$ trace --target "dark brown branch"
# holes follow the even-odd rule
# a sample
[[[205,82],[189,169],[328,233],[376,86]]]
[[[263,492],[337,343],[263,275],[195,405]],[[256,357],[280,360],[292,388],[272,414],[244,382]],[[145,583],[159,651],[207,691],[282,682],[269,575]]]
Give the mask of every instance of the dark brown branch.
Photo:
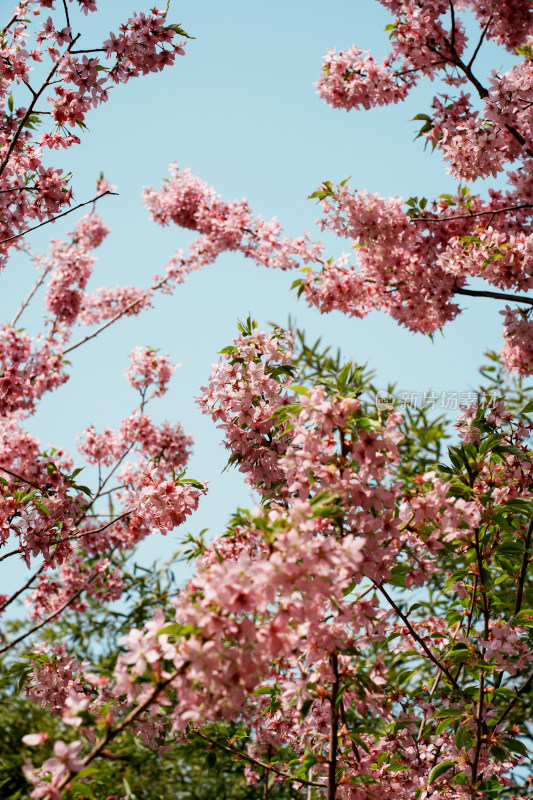
[[[94,49],[89,49],[71,50],[72,55],[73,54],[82,54],[96,52],[107,52],[105,49],[101,48],[92,48]]]
[[[67,25],[67,27],[71,28],[68,9],[66,0],[63,0],[63,5],[65,13]]]
[[[2,34],[5,34],[12,24],[18,20],[18,16],[16,15],[14,15],[7,25],[2,29]]]
[[[33,582],[44,569],[46,564],[43,564],[26,582],[25,584],[6,600],[0,607],[0,612],[3,612],[5,608],[6,608],[26,590],[30,587]]]
[[[20,481],[38,490],[38,491],[42,491],[40,487],[36,484],[28,480],[16,473],[3,466],[0,467],[0,471],[6,472],[6,473]]]
[[[34,191],[36,187],[34,186],[25,186],[21,187],[15,187],[7,189],[4,189],[0,190],[0,194],[8,193],[12,192],[33,191]]]
[[[177,677],[185,672],[191,664],[187,662],[181,667],[173,671],[169,676],[155,686],[146,699],[137,706],[133,708],[125,718],[117,725],[113,728],[109,728],[104,735],[94,746],[88,755],[81,761],[82,769],[87,766],[97,757],[102,754],[103,748],[128,726],[144,711],[154,702],[159,694]],[[68,784],[73,774],[69,769],[66,774],[57,786],[59,792]]]
[[[127,305],[121,310],[91,333],[87,335],[69,347],[63,350],[64,355],[70,352],[95,337],[101,332],[111,325],[138,305],[143,302],[145,298],[144,297],[133,301]],[[169,279],[168,277],[146,291],[155,291],[162,287]]]
[[[85,583],[83,587],[76,592],[65,601],[62,606],[39,623],[15,639],[7,643],[2,647],[0,649],[0,655],[19,643],[46,625],[58,616],[76,599],[84,592],[89,584],[97,577],[98,573],[95,572]]]
[[[526,208],[533,208],[533,204],[519,204],[521,205],[512,206],[499,209],[475,212],[468,214],[455,215],[446,217],[445,216],[430,218],[432,217],[419,217],[411,219],[411,221],[416,223],[421,222],[446,222],[461,219],[469,219],[486,215],[495,215],[495,214],[518,210]]]
[[[451,42],[450,44],[451,50],[454,54],[456,52],[455,47],[456,28],[455,19],[455,9],[452,0],[449,0],[449,4],[451,20]]]
[[[458,294],[477,297],[484,297],[514,302],[525,303],[533,306],[533,299],[522,295],[513,295],[509,293],[487,291],[483,290],[476,290],[461,288],[458,287],[453,290],[454,294]]]
[[[307,786],[312,786],[321,788],[325,788],[325,784],[309,781],[278,769],[271,765],[254,758],[231,747],[218,742],[197,729],[193,728],[191,732],[208,742],[212,745],[221,749],[230,754],[261,768],[271,771],[280,776]]]
[[[518,583],[513,614],[515,616],[519,613],[522,603],[525,580],[530,557],[530,551],[533,532],[533,517],[532,515],[528,526],[524,542],[524,549]]]
[[[415,630],[404,613],[400,609],[381,584],[375,583],[376,588],[381,592],[389,604],[395,612],[402,620],[408,629],[411,635],[422,648],[430,660],[446,677],[457,692],[462,694],[461,690],[454,677],[450,672],[434,655],[428,647],[423,639]]]
[[[107,190],[104,192],[97,195],[91,199],[71,208],[64,212],[46,220],[45,221],[27,229],[26,230],[0,241],[0,245],[21,237],[45,225],[52,223],[61,218],[72,213],[77,210],[85,206],[95,202],[106,195],[118,195],[118,193]]]
[[[31,300],[36,292],[43,282],[46,276],[51,270],[51,265],[44,270],[23,302],[10,323],[11,327],[14,327],[16,323]]]
[[[34,97],[38,96],[36,92],[27,80],[23,78],[22,81]]]
[[[338,664],[338,654],[335,652],[331,654],[330,665],[335,679],[332,683],[330,699],[331,711],[330,717],[331,721],[328,762],[328,783],[327,800],[335,800],[336,796],[337,783],[336,779],[339,717],[338,700],[338,695],[340,686]]]
[[[495,723],[495,727],[499,725],[506,718],[509,713],[519,700],[521,695],[533,684],[533,673],[532,671],[524,683],[519,689],[515,689],[515,695],[502,712]]]
[[[472,57],[467,66],[470,70],[477,56],[482,45],[489,28],[493,20],[493,16],[491,15],[488,20],[484,27],[477,45],[475,49]]]
[[[0,175],[3,173],[20,136],[26,122],[33,112],[36,103],[39,97],[49,84],[60,65],[60,61],[58,60],[48,75],[40,89],[34,96],[24,116],[21,120],[0,166]],[[81,35],[79,34],[73,39],[66,51],[69,52],[71,48]]]

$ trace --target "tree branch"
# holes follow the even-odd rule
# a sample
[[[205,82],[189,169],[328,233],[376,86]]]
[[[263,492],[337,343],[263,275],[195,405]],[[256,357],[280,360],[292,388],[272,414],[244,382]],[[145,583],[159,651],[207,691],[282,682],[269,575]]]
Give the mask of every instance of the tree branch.
[[[331,724],[329,744],[328,767],[328,783],[327,800],[335,800],[337,786],[336,777],[337,759],[338,737],[339,710],[337,703],[340,686],[338,664],[338,656],[336,652],[332,652],[330,659],[330,665],[334,676],[334,680],[332,684],[330,698],[331,712],[330,716]]]
[[[24,478],[18,474],[14,472],[3,466],[1,466],[0,471],[6,472],[6,473],[20,481],[21,481],[41,492],[43,491],[38,485]]]
[[[10,28],[12,24],[18,20],[18,16],[16,15],[15,14],[12,18],[2,30],[2,34],[6,33],[9,28]]]
[[[107,190],[104,192],[97,195],[91,199],[75,206],[60,214],[59,214],[21,232],[0,241],[0,245],[21,237],[35,230],[53,222],[85,206],[95,202],[106,195],[113,195],[117,197],[118,193]]]
[[[455,215],[446,217],[445,216],[430,218],[432,217],[419,217],[410,219],[413,223],[424,222],[446,222],[461,219],[469,219],[481,216],[498,214],[528,208],[533,208],[533,204],[526,203],[499,209],[475,212],[468,214]]]
[[[513,295],[509,293],[487,291],[481,290],[475,290],[457,287],[453,291],[454,294],[458,294],[479,297],[484,297],[502,300],[506,300],[512,302],[527,303],[525,304],[533,305],[533,299],[522,295]]]
[[[77,599],[92,581],[97,577],[98,573],[96,571],[76,593],[75,593],[58,609],[32,628],[15,639],[7,643],[2,647],[0,649],[0,655],[13,647],[35,632],[43,627],[61,614],[70,603]]]
[[[400,609],[393,599],[390,596],[383,586],[375,582],[375,586],[383,595],[395,612],[402,620],[408,629],[411,635],[420,645],[430,660],[446,677],[457,692],[462,695],[462,692],[454,677],[450,672],[434,655],[420,636],[415,630],[404,613]]]
[[[261,768],[271,771],[280,776],[307,786],[312,786],[321,788],[325,788],[325,784],[311,781],[292,775],[268,764],[238,751],[233,748],[218,742],[195,728],[192,728],[191,732],[218,748],[223,750],[228,753]]]
[[[493,20],[493,16],[491,15],[483,29],[481,36],[475,49],[472,57],[467,66],[470,70],[477,56],[482,45],[489,28]]]
[[[108,729],[102,738],[96,743],[91,751],[82,761],[82,769],[87,766],[98,756],[102,753],[104,747],[128,726],[144,711],[154,702],[159,694],[177,677],[185,672],[191,664],[187,662],[179,668],[175,670],[166,678],[155,686],[146,699],[136,707],[132,709],[122,721],[113,728]],[[62,779],[57,786],[57,790],[60,791],[66,787],[73,775],[72,771],[68,770],[66,775]]]
[[[0,176],[3,173],[7,165],[25,124],[32,113],[39,97],[49,84],[60,65],[60,60],[58,60],[48,75],[38,92],[34,96],[29,106],[20,122],[6,153],[0,165]],[[69,52],[75,42],[79,39],[81,34],[78,34],[71,42],[66,51]]]
[[[14,327],[16,323],[31,300],[38,289],[42,284],[46,276],[50,271],[52,267],[50,264],[42,273],[14,316],[10,324],[11,327]]]
[[[63,5],[65,13],[67,25],[67,27],[71,28],[68,9],[66,0],[63,0]]]
[[[9,605],[27,589],[30,587],[33,582],[44,569],[46,565],[43,563],[39,569],[27,580],[25,584],[6,600],[0,607],[0,612],[4,611]]]
[[[530,550],[533,533],[533,516],[532,516],[529,523],[524,541],[524,549],[518,583],[513,616],[515,616],[519,613],[522,603],[525,580],[530,557]]]

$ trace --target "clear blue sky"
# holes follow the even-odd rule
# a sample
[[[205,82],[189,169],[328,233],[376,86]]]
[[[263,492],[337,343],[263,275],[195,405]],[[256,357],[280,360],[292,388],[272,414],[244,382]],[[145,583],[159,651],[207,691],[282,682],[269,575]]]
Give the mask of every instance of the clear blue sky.
[[[65,169],[72,169],[77,202],[91,197],[100,170],[119,188],[120,197],[104,199],[97,208],[111,227],[91,285],[148,284],[152,275],[161,270],[176,248],[185,246],[191,234],[176,228],[163,230],[151,223],[139,197],[143,186],[159,186],[171,160],[190,167],[227,199],[246,197],[255,212],[265,217],[278,216],[287,233],[296,235],[306,230],[319,239],[317,206],[306,198],[324,179],[341,180],[351,175],[351,185],[388,195],[436,195],[454,188],[456,182],[446,175],[439,155],[424,151],[420,141],[413,142],[417,124],[409,121],[417,112],[426,111],[434,87],[427,83],[400,106],[366,112],[333,111],[318,98],[313,85],[328,47],[342,48],[355,43],[380,57],[387,51],[388,39],[383,30],[391,18],[375,0],[272,0],[268,2],[198,0],[172,1],[168,21],[179,22],[196,39],[187,43],[187,55],[164,73],[135,81],[114,90],[109,103],[88,117],[89,133],[60,161]],[[211,492],[186,526],[166,538],[151,538],[140,549],[142,563],[171,554],[181,533],[207,527],[220,532],[235,505],[249,505],[249,494],[236,470],[219,475],[228,455],[220,446],[220,432],[196,409],[194,401],[220,351],[236,334],[236,321],[251,312],[262,326],[271,320],[284,325],[290,313],[311,337],[342,348],[347,358],[370,363],[383,385],[393,380],[404,390],[465,391],[476,385],[476,368],[486,347],[500,348],[500,303],[465,299],[467,311],[432,341],[399,328],[390,318],[377,313],[362,321],[311,311],[288,290],[296,275],[258,268],[238,255],[229,255],[191,277],[172,297],[161,298],[153,311],[119,324],[73,354],[72,378],[63,388],[46,398],[30,427],[44,442],[72,449],[76,432],[90,424],[114,426],[135,407],[136,396],[122,377],[129,351],[138,343],[160,348],[183,366],[174,376],[168,395],[151,407],[155,419],[180,420],[196,440],[190,475],[210,482]],[[87,19],[92,31],[84,40],[87,47],[95,46],[143,3],[138,0],[99,1],[103,11]],[[15,258],[4,280],[3,302],[7,317],[34,279],[31,265]],[[59,236],[73,225],[71,219],[33,235],[32,245],[44,249],[50,236]],[[346,244],[329,236],[326,240],[331,255],[338,256]],[[498,52],[493,66],[500,67],[502,55]]]

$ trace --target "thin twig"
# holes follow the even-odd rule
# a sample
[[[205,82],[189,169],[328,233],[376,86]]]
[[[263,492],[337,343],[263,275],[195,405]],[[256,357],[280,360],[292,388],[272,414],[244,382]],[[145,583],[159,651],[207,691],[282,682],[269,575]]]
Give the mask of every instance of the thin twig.
[[[60,60],[58,60],[48,75],[40,89],[34,96],[23,118],[22,118],[4,157],[0,166],[0,176],[4,172],[22,131],[29,117],[33,112],[37,100],[42,93],[49,84],[60,65]],[[74,44],[80,37],[79,33],[66,50],[68,53]]]
[[[496,722],[494,727],[498,726],[506,717],[519,700],[521,695],[532,685],[533,681],[533,673],[532,671],[520,689],[515,689],[515,695],[502,712],[498,718]]]
[[[2,647],[0,649],[0,655],[13,647],[35,632],[43,627],[62,613],[68,606],[84,592],[89,584],[97,577],[98,573],[96,571],[75,594],[69,597],[62,606],[39,623],[15,639],[7,643]]]
[[[37,188],[34,186],[23,186],[21,187],[15,187],[7,189],[4,189],[0,190],[0,194],[2,194],[12,192],[33,191]]]
[[[0,612],[2,612],[19,596],[27,589],[30,587],[33,582],[44,569],[46,565],[43,563],[39,569],[27,580],[25,584],[6,600],[0,607]]]
[[[525,580],[530,557],[530,550],[533,534],[533,517],[532,515],[528,526],[524,542],[524,549],[518,583],[513,616],[515,616],[519,613],[522,603]]]
[[[173,671],[169,676],[155,686],[146,699],[137,706],[133,708],[125,718],[117,725],[113,728],[109,728],[101,739],[96,743],[91,751],[81,762],[81,769],[87,766],[98,756],[102,753],[103,748],[128,726],[144,711],[154,702],[159,694],[177,677],[183,674],[190,667],[190,662],[186,662],[182,667]],[[68,784],[73,775],[70,769],[69,769],[56,788],[60,791]]]
[[[42,489],[36,484],[28,480],[16,473],[1,465],[0,470],[6,473],[15,478],[42,492]]]
[[[27,80],[23,78],[22,81],[24,84],[29,90],[33,96],[34,97],[38,96],[36,92]]]
[[[14,327],[16,323],[31,300],[38,289],[42,284],[46,276],[50,271],[52,267],[50,264],[46,269],[44,269],[41,275],[23,302],[10,323],[11,327]]]
[[[513,295],[509,293],[487,291],[483,290],[475,290],[457,287],[453,289],[453,293],[477,297],[484,297],[515,302],[525,303],[533,306],[533,299],[522,295]]]
[[[21,237],[29,233],[55,221],[85,206],[95,202],[106,195],[118,195],[118,193],[107,190],[104,192],[97,195],[93,198],[77,205],[60,214],[59,214],[21,232],[0,241],[0,245]]]
[[[470,70],[476,58],[483,43],[484,39],[493,20],[493,16],[491,15],[488,20],[482,31],[481,36],[475,49],[474,53],[467,66]]]
[[[428,657],[432,662],[446,677],[450,682],[453,687],[458,693],[462,694],[461,690],[454,677],[450,672],[434,655],[428,647],[422,637],[418,634],[409,621],[406,615],[402,612],[398,606],[381,584],[375,583],[376,588],[381,592],[389,604],[395,612],[402,620],[408,629],[411,635],[420,645]]]
[[[528,208],[533,208],[533,204],[526,203],[503,208],[465,214],[449,216],[433,217],[417,217],[410,220],[415,223],[422,222],[446,222],[461,219],[469,219],[486,215],[492,215]]]
[[[79,340],[69,347],[63,350],[64,355],[70,352],[95,337],[101,332],[111,325],[138,305],[144,302],[147,293],[155,291],[163,286],[169,279],[169,276],[154,286],[147,290],[144,296],[133,301],[127,305],[121,310],[91,333]]]
[[[311,781],[292,775],[268,764],[245,754],[219,742],[218,742],[197,729],[193,728],[191,732],[213,745],[239,758],[264,769],[271,771],[280,776],[307,786],[312,786],[321,788],[325,788],[325,784]]]
[[[328,783],[327,800],[335,800],[337,785],[336,778],[337,760],[338,738],[339,711],[337,702],[340,686],[338,663],[338,656],[336,652],[332,652],[330,660],[330,664],[334,677],[331,688],[330,703],[330,717],[331,723],[329,744],[328,765]]]

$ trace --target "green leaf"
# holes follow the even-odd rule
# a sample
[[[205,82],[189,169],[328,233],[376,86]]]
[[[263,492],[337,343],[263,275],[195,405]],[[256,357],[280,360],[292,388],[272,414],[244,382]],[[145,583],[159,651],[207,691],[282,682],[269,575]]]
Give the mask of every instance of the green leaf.
[[[526,757],[530,755],[528,748],[520,741],[509,737],[505,737],[501,739],[501,744],[508,750]]]
[[[508,755],[507,751],[503,748],[497,745],[490,746],[490,753],[496,760],[500,761],[504,761],[508,759]]]
[[[415,669],[410,668],[408,669],[402,670],[394,681],[397,686],[401,686],[409,681],[412,676],[419,671],[419,667],[413,668]]]
[[[297,393],[297,394],[304,395],[308,396],[310,393],[308,388],[302,385],[297,384],[293,384],[290,386],[290,390]]]
[[[466,725],[460,725],[455,738],[457,748],[460,750],[463,748],[466,739],[468,735],[468,729]]]
[[[197,38],[190,35],[178,24],[172,24],[165,27],[165,30],[171,30],[189,39],[194,39]]]
[[[300,711],[300,720],[303,721],[307,716],[310,710],[313,703],[314,702],[312,698],[307,698],[303,703],[301,708]]]
[[[430,771],[428,779],[428,786],[430,785],[442,775],[454,766],[455,761],[448,760],[442,762],[438,764]]]

